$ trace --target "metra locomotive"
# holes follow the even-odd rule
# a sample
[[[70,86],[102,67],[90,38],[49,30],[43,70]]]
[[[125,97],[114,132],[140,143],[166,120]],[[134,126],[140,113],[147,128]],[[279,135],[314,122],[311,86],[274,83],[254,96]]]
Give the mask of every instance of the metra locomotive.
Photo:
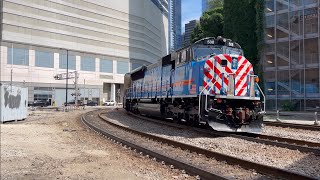
[[[148,66],[143,66],[125,75],[125,85],[126,91],[124,99],[124,106],[127,111],[170,119],[176,122],[185,122],[190,125],[206,124],[219,131],[244,132],[261,132],[263,117],[265,106],[263,108],[260,98],[260,94],[263,95],[261,90],[257,83],[260,79],[254,74],[252,65],[243,55],[243,51],[239,44],[228,39],[219,37],[217,38],[204,38],[189,46],[172,53],[162,58],[155,63]]]

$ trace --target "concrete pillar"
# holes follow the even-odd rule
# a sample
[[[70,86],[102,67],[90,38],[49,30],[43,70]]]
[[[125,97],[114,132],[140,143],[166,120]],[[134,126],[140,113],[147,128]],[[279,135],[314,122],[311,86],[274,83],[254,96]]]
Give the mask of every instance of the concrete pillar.
[[[116,99],[115,100],[116,94],[116,87],[114,83],[112,83],[111,86],[111,100],[115,101]]]

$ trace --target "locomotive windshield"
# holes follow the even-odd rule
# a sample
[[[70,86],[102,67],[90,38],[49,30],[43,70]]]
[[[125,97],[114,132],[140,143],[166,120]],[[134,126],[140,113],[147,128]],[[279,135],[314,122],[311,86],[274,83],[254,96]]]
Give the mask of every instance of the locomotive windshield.
[[[226,47],[226,52],[224,53],[228,54],[243,55],[243,50],[241,49],[229,47]]]
[[[201,60],[207,58],[208,58],[213,55],[215,55],[222,54],[223,52],[223,51],[222,47],[219,47],[215,46],[213,47],[195,47],[193,48],[193,52],[194,60]]]

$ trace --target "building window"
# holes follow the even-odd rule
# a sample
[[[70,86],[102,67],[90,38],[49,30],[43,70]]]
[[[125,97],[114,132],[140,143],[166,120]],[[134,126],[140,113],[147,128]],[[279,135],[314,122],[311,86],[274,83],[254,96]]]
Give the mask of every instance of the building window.
[[[52,52],[48,52],[36,51],[35,54],[35,66],[37,67],[54,68],[54,56]]]
[[[141,64],[136,63],[132,63],[132,67],[131,70],[134,70],[142,66]]]
[[[20,65],[24,65],[28,66],[29,64],[29,51],[28,49],[16,48],[8,48],[7,55],[8,55],[7,58],[8,58],[7,61],[8,64]]]
[[[111,73],[113,73],[113,62],[114,61],[110,60],[101,59],[100,62],[100,72]]]
[[[65,54],[60,54],[59,57],[59,68],[62,69],[67,69],[67,55]],[[76,70],[76,56],[72,55],[68,55],[68,69],[75,70]]]
[[[81,70],[84,71],[95,71],[95,58],[89,57],[81,57]]]
[[[305,34],[313,34],[318,33],[318,26],[319,28],[318,19],[318,8],[311,8],[309,9],[305,9],[304,12],[304,20]]]
[[[128,72],[129,70],[129,63],[128,62],[118,61],[117,62],[117,73],[120,74],[124,74]]]
[[[52,99],[53,89],[50,87],[34,87],[34,100],[42,100],[46,101],[50,99],[51,97]]]

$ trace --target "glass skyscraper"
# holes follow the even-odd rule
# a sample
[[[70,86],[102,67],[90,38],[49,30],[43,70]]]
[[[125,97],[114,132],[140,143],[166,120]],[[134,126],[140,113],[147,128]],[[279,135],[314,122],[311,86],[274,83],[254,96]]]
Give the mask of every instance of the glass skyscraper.
[[[181,0],[169,0],[169,42],[169,52],[173,51],[182,47],[181,22]]]
[[[266,18],[265,31],[265,48],[263,54],[263,65],[265,84],[265,90],[267,101],[267,107],[271,110],[283,109],[284,110],[297,110],[302,111],[312,109],[320,105],[319,81],[319,73],[320,59],[319,54],[320,50],[319,37],[320,36],[319,25],[320,17],[319,19],[320,4],[319,0],[266,0],[265,13]]]

